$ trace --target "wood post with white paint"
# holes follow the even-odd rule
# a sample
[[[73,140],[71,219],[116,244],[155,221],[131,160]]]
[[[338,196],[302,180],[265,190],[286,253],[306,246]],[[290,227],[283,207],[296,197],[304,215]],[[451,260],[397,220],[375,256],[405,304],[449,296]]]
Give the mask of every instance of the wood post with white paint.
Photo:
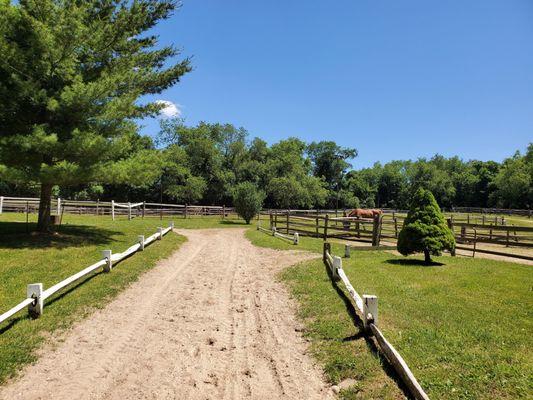
[[[158,235],[157,239],[160,240],[162,240],[163,234],[163,229],[162,227],[158,227],[157,229]]]
[[[365,330],[369,331],[370,329],[369,324],[371,323],[378,324],[378,300],[377,296],[373,295],[367,295],[363,294],[363,322]]]
[[[345,245],[345,252],[344,257],[346,258],[350,258],[350,247],[349,245]]]
[[[300,244],[299,243],[299,236],[298,232],[294,232],[293,244],[296,245]]]
[[[27,298],[33,298],[34,302],[28,305],[28,312],[31,318],[35,319],[41,316],[43,311],[44,301],[42,296],[43,290],[43,283],[35,283],[27,285]]]
[[[111,272],[112,268],[112,251],[110,250],[103,250],[102,253],[103,258],[105,259],[106,263],[103,267],[104,272],[108,273]]]
[[[3,210],[4,196],[0,196],[0,214],[2,214]]]
[[[112,219],[114,222],[115,218],[115,203],[113,199],[111,202],[111,209]]]
[[[144,235],[138,235],[138,241],[140,246],[139,250],[142,251],[144,251],[144,246],[145,248],[144,243],[145,239]]]

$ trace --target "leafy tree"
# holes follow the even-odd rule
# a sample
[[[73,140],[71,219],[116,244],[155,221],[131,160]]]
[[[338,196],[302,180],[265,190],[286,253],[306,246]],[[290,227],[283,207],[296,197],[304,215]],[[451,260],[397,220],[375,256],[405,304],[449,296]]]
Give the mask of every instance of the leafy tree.
[[[347,160],[357,156],[357,150],[350,148],[343,148],[339,146],[333,141],[320,141],[309,144],[307,148],[307,152],[313,165],[313,175],[320,178],[326,182],[329,192],[329,205],[338,208],[339,200],[339,193],[344,175],[351,165]]]
[[[252,218],[260,212],[263,202],[265,196],[263,192],[259,190],[252,182],[242,182],[235,186],[233,193],[233,203],[237,213],[240,216],[249,224]]]
[[[418,252],[423,252],[425,257],[425,264],[431,263],[431,255],[440,255],[444,249],[453,250],[455,247],[455,240],[453,234],[446,224],[444,217],[432,193],[420,187],[415,193],[412,199],[410,209],[398,237],[397,248],[400,253],[406,256]]]
[[[172,0],[104,0],[22,0],[16,4],[1,0],[0,5],[0,174],[7,181],[39,183],[41,188],[38,228],[42,232],[49,229],[51,195],[53,186],[97,182],[119,183],[127,181],[141,185],[159,176],[158,155],[151,150],[143,150],[132,154],[132,138],[138,137],[135,119],[156,115],[164,105],[155,103],[139,104],[138,100],[142,95],[156,94],[178,82],[179,78],[191,69],[189,60],[172,62],[178,51],[172,47],[158,47],[156,36],[145,33],[171,14],[177,4]]]
[[[497,175],[494,178],[493,183],[496,189],[492,196],[493,203],[500,207],[513,208],[522,208],[529,207],[533,201],[533,193],[532,189],[533,183],[532,167],[527,164],[527,158],[522,156],[517,152],[514,156],[505,160]]]

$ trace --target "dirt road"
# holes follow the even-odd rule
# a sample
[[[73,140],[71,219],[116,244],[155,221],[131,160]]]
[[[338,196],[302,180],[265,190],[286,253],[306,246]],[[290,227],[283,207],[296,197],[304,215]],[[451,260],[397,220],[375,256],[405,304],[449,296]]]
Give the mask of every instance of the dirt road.
[[[190,239],[173,256],[150,271],[106,307],[74,326],[54,348],[46,350],[37,363],[26,368],[21,377],[0,390],[0,399],[259,399],[323,399],[332,397],[330,389],[323,381],[321,374],[306,353],[306,344],[299,332],[299,323],[295,320],[293,306],[284,288],[274,279],[277,270],[311,256],[294,252],[282,252],[254,247],[244,237],[244,229],[179,231]]]

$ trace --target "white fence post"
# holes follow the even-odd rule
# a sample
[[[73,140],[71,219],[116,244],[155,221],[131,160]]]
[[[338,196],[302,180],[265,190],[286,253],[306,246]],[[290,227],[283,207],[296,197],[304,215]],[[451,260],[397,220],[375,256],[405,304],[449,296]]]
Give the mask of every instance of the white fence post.
[[[36,319],[42,314],[43,310],[43,305],[44,301],[42,297],[43,287],[42,283],[36,283],[27,285],[27,298],[34,298],[34,302],[28,306],[28,312],[31,318]]]
[[[345,245],[345,258],[350,258],[350,247],[349,245]]]
[[[372,321],[377,327],[378,323],[378,300],[377,296],[373,295],[363,295],[363,320],[365,329],[370,330],[369,325]]]
[[[299,234],[296,232],[294,232],[293,244],[296,245],[300,244],[299,243]]]
[[[61,199],[59,196],[57,199],[57,215],[60,215],[61,213]]]
[[[273,227],[272,228],[272,235],[275,236],[277,229],[275,226]]]
[[[2,214],[3,210],[3,208],[4,196],[0,196],[0,214]]]
[[[337,256],[333,256],[333,266],[332,264],[333,269],[332,273],[333,277],[335,280],[339,280],[340,278],[339,274],[338,273],[338,269],[342,269],[342,262],[341,258]]]
[[[140,246],[140,251],[144,251],[144,246],[145,248],[144,243],[145,239],[144,235],[140,235],[139,234],[138,239]]]
[[[131,202],[128,202],[128,220],[131,220],[132,216],[131,218]]]
[[[112,219],[114,222],[115,218],[115,203],[113,199],[111,202],[111,209]]]
[[[169,226],[171,229],[172,231],[174,228],[174,222],[172,221],[170,221]]]
[[[107,259],[106,260],[106,265],[104,265],[104,269],[103,267],[104,272],[111,272],[112,268],[112,251],[110,250],[103,250],[102,253],[103,258]]]
[[[162,240],[163,234],[163,229],[162,227],[158,227],[157,229],[158,235],[157,239],[160,240]]]

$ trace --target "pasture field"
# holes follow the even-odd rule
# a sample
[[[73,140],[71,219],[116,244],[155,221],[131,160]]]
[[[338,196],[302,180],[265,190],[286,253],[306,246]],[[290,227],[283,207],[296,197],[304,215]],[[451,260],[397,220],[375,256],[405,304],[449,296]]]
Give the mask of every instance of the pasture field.
[[[58,235],[39,236],[26,233],[26,216],[22,214],[1,214],[0,222],[0,313],[6,311],[25,298],[27,284],[41,281],[46,288],[77,272],[101,258],[100,250],[109,249],[119,253],[135,243],[139,234],[152,235],[162,222],[152,218],[128,220],[124,219],[113,221],[108,217],[98,217],[65,215],[63,225]],[[177,234],[167,234],[162,241],[157,241],[141,252],[122,262],[109,274],[99,272],[89,276],[71,289],[60,292],[47,301],[42,318],[31,321],[24,311],[0,325],[0,383],[12,376],[22,365],[35,360],[37,350],[45,338],[55,334],[55,330],[68,328],[73,322],[87,316],[94,309],[103,307],[124,288],[137,279],[145,271],[153,267],[158,260],[166,258],[186,240]],[[162,220],[163,225],[168,227],[168,220]],[[30,215],[34,224],[37,216]]]
[[[343,267],[355,289],[362,294],[376,294],[379,299],[379,325],[387,338],[402,355],[431,399],[504,399],[527,398],[533,391],[533,338],[530,334],[533,330],[533,271],[530,266],[493,260],[443,256],[435,258],[435,266],[421,266],[421,257],[406,258],[381,251],[353,251],[350,259],[343,258]],[[376,352],[372,342],[365,339],[358,324],[353,322],[353,308],[344,290],[331,283],[322,260],[315,260],[286,269],[281,276],[300,305],[300,316],[306,327],[304,333],[311,341],[311,351],[324,368],[328,379],[334,384],[349,378],[355,379],[355,383],[350,389],[341,391],[342,399],[369,398],[402,398],[397,388],[383,371],[394,378],[390,368]],[[322,240],[301,238],[302,246],[294,246],[260,232],[249,230],[247,236],[256,245],[285,249],[305,249],[321,252]],[[338,255],[344,254],[336,245],[332,252]]]

